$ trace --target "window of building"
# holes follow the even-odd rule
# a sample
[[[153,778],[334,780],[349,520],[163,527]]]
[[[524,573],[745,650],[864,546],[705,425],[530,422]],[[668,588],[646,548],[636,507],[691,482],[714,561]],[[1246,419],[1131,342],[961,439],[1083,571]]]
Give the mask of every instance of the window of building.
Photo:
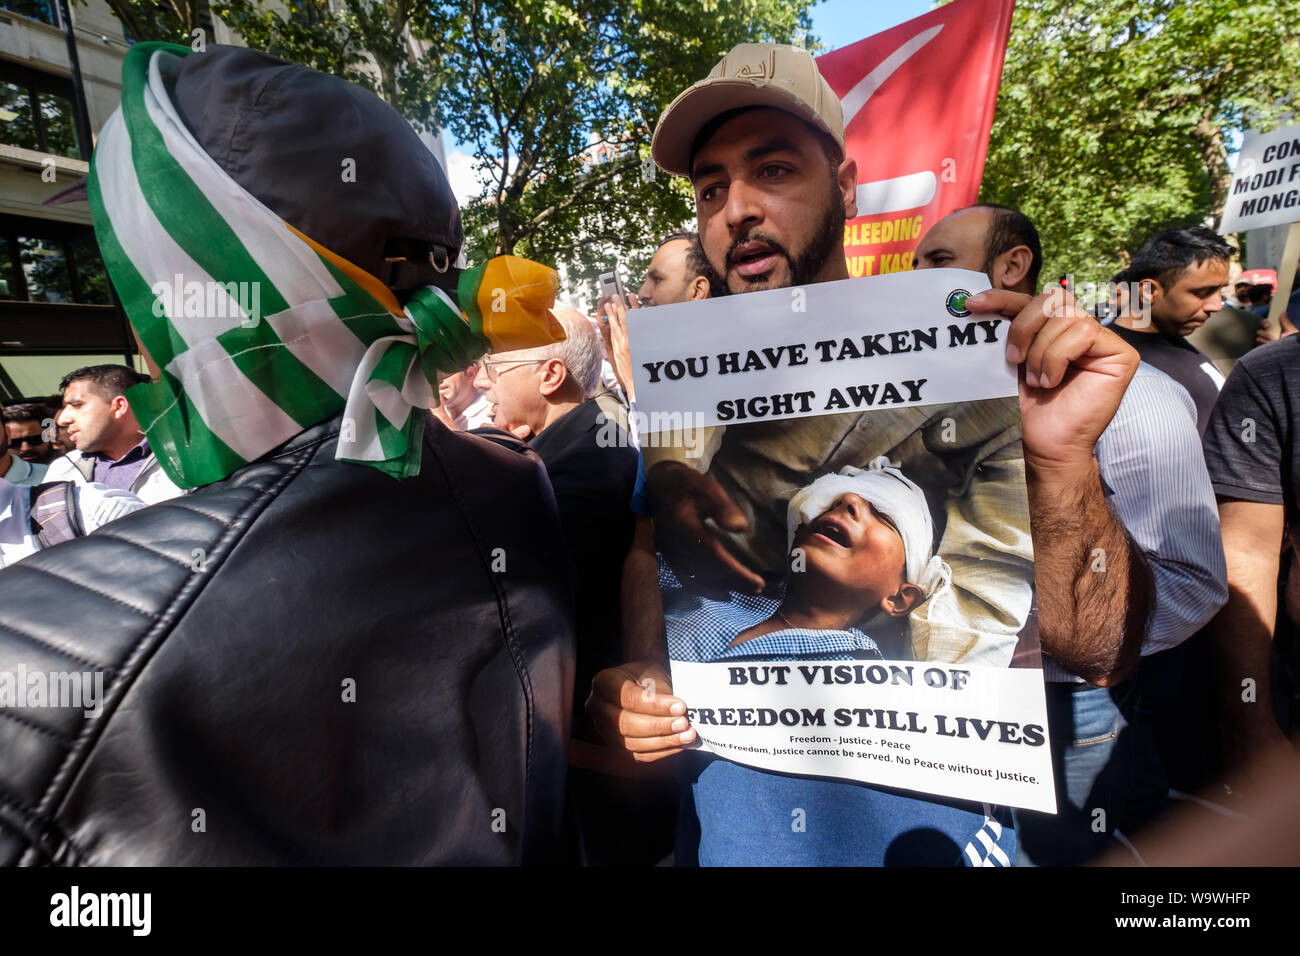
[[[32,149],[39,149],[40,140],[36,125],[34,112],[31,107],[31,91],[25,87],[0,79],[0,121],[3,132],[0,136],[6,144]]]
[[[70,352],[47,355],[16,355],[0,352],[0,403],[10,403],[40,397],[58,397],[58,384],[64,375],[77,368],[102,364],[116,364],[124,362],[124,355],[119,352]],[[138,371],[148,372],[142,359],[137,356],[127,362]]]
[[[87,228],[84,233],[71,237],[67,242],[69,258],[74,267],[77,284],[77,302],[89,304],[110,305],[112,302],[108,276],[92,231]]]
[[[52,303],[112,305],[107,275],[90,227],[79,224],[0,215],[0,299]]]
[[[84,158],[76,136],[70,80],[0,61],[0,142],[38,151],[75,158]]]
[[[0,300],[15,298],[11,278],[13,263],[10,242],[6,236],[0,236]]]
[[[60,25],[53,0],[0,0],[0,9],[56,26]]]
[[[42,302],[70,302],[73,298],[68,263],[63,242],[19,236],[17,240],[28,300]]]

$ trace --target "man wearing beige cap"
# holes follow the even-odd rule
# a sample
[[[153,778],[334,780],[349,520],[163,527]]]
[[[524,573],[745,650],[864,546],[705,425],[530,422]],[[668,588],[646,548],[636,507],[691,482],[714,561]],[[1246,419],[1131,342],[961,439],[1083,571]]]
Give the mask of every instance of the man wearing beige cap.
[[[991,654],[1008,653],[1028,608],[1029,595],[982,592],[979,564],[1024,570],[1034,560],[1043,652],[1095,684],[1120,681],[1135,663],[1147,608],[1146,567],[1106,503],[1092,451],[1138,365],[1137,353],[1059,292],[1054,299],[992,290],[969,299],[969,310],[1011,317],[1007,359],[1022,365],[1023,454],[1018,424],[984,402],[944,407],[942,414],[954,420],[959,447],[942,447],[926,421],[910,436],[884,436],[854,415],[752,425],[735,435],[713,428],[701,458],[656,462],[648,474],[651,497],[673,499],[672,514],[655,515],[662,539],[702,543],[667,557],[702,585],[756,591],[774,558],[761,550],[772,520],[770,479],[751,463],[789,455],[788,428],[799,427],[801,446],[831,449],[812,465],[827,472],[889,454],[932,494],[945,495],[962,476],[972,483],[964,498],[950,505],[940,548],[952,565],[952,581],[971,629],[989,632]],[[690,178],[695,193],[701,246],[716,277],[732,294],[849,278],[843,251],[844,221],[856,215],[856,163],[845,155],[841,106],[808,53],[790,46],[746,44],[734,48],[706,78],[679,95],[661,116],[651,149],[661,168]],[[1003,813],[990,808],[836,781],[776,775],[692,752],[684,775],[688,791],[677,859],[708,864],[1005,863],[1015,853]],[[665,649],[646,647],[636,662],[598,674],[588,707],[607,738],[645,762],[680,753],[694,738],[681,699],[670,696]],[[1026,471],[1036,547],[1032,560],[1025,540],[975,540],[1004,495],[1014,492]],[[940,622],[913,621],[913,651],[919,659],[961,661],[965,648]],[[749,544],[725,549],[705,522],[710,520],[732,532],[749,531]],[[1107,552],[1107,572],[1089,570],[1096,547]],[[789,822],[797,808],[808,825],[796,831]],[[643,694],[647,677],[660,692]]]

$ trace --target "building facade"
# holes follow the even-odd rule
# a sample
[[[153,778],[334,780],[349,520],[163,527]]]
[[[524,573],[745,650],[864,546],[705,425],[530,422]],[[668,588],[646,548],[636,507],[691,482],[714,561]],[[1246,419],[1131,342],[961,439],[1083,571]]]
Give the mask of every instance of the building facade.
[[[54,393],[61,375],[78,365],[124,361],[131,351],[128,327],[114,299],[92,232],[89,205],[83,201],[48,206],[43,203],[86,177],[92,144],[78,131],[73,80],[66,35],[56,0],[0,0],[0,401]],[[119,103],[121,64],[129,41],[104,0],[89,0],[72,8],[72,29],[76,44],[91,140]]]
[[[0,0],[0,403],[54,394],[62,374],[81,365],[126,362],[140,368],[130,329],[115,298],[94,239],[90,207],[84,200],[47,205],[47,201],[87,177],[94,138],[120,102],[122,61],[131,42],[105,0],[80,0],[69,12],[87,115],[82,126],[90,135],[78,134],[74,78],[61,11],[71,4],[63,0]],[[243,45],[240,35],[206,14],[200,18],[210,42]],[[442,136],[420,135],[445,170],[446,161]],[[425,51],[408,36],[413,56]],[[270,0],[268,8],[284,10],[278,0]]]

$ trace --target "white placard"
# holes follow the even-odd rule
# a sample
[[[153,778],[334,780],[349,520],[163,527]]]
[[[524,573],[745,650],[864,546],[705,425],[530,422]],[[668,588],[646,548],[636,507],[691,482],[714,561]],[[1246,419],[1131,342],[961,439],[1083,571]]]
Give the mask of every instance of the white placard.
[[[1294,125],[1265,134],[1247,131],[1225,202],[1224,214],[1219,227],[1220,234],[1261,228],[1300,221],[1300,125]]]
[[[831,777],[1054,813],[1056,809],[1041,671],[898,661],[801,660],[778,662],[672,662],[673,693],[689,703],[687,715],[704,751],[756,767],[803,775]]]
[[[640,428],[660,550],[666,633],[674,694],[685,701],[701,750],[756,769],[850,781],[1043,812],[1056,812],[1042,672],[1030,615],[1033,574],[1028,505],[1020,456],[1017,370],[1004,357],[1010,318],[970,314],[966,299],[990,287],[984,275],[963,270],[921,270],[637,310],[628,316]],[[688,520],[699,501],[731,503],[744,520],[725,531],[706,523],[704,535]],[[717,542],[763,583],[759,589],[717,576]],[[881,587],[879,574],[893,593],[894,612],[875,593],[863,609],[845,595]],[[909,590],[892,578],[891,563],[919,553]],[[809,491],[831,475],[858,482],[856,507],[845,490]],[[892,532],[872,537],[873,518],[887,513]],[[896,469],[883,487],[866,469]],[[811,514],[830,515],[823,530],[811,530]],[[816,624],[792,625],[786,611]],[[811,507],[798,521],[789,509]]]
[[[628,313],[638,411],[652,421],[689,414],[697,426],[826,415],[845,412],[1009,397],[1017,395],[1016,369],[1005,361],[1008,318],[967,314],[962,298],[990,288],[986,275],[950,268],[831,282],[638,310]]]

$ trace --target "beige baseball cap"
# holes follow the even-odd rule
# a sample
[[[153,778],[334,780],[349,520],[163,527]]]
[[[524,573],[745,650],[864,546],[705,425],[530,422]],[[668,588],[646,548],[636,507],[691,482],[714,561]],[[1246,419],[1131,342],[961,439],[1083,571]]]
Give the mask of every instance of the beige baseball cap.
[[[717,116],[734,109],[753,106],[768,106],[789,112],[828,134],[844,153],[844,127],[841,103],[821,74],[811,53],[793,45],[769,44],[738,44],[707,75],[677,96],[662,113],[652,138],[652,155],[656,163],[667,172],[688,176],[690,172],[691,150],[700,131]]]

